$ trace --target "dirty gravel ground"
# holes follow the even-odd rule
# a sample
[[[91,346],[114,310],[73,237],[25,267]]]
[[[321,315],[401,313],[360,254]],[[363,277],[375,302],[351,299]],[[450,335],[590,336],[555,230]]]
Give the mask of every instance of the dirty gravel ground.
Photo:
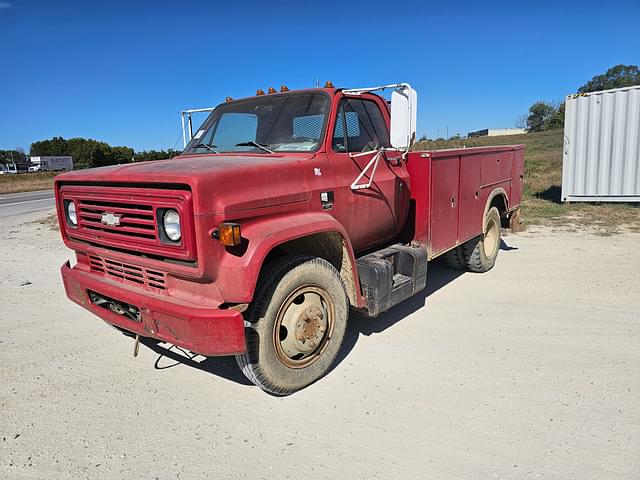
[[[431,265],[428,292],[373,321],[352,316],[341,361],[328,376],[306,390],[287,398],[272,398],[244,381],[231,358],[187,360],[156,345],[142,346],[139,358],[132,358],[133,341],[66,300],[57,269],[71,255],[48,225],[28,223],[43,217],[43,213],[0,219],[0,298],[0,477],[14,479],[129,479],[272,478],[385,479],[522,478],[640,479],[640,234],[603,237],[584,232],[559,232],[535,227],[522,234],[508,236],[495,269],[485,275],[455,273],[438,264]]]

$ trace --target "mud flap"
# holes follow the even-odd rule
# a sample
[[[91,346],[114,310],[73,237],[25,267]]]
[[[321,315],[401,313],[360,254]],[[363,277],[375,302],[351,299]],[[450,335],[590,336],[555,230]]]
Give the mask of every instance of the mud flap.
[[[526,226],[521,212],[521,208],[517,207],[509,216],[509,226],[510,230],[514,233],[526,231]]]

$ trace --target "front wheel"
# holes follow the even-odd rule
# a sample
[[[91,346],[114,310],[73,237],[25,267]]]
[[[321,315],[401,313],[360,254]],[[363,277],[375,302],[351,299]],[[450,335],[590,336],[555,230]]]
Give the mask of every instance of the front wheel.
[[[344,337],[349,310],[347,296],[338,272],[331,264],[320,258],[296,256],[280,259],[267,268],[261,279],[256,298],[246,316],[247,351],[236,359],[245,376],[256,385],[268,392],[277,395],[286,395],[296,392],[320,378],[329,370],[337,355]]]

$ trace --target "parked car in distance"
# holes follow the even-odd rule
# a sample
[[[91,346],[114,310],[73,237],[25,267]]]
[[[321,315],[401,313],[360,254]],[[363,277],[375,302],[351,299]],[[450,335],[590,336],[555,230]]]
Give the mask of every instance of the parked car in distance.
[[[0,164],[0,175],[9,174],[16,174],[18,173],[17,168],[15,164]]]

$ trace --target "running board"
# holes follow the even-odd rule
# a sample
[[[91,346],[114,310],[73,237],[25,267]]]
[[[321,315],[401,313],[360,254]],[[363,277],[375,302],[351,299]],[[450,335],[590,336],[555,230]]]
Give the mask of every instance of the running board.
[[[427,251],[423,248],[400,245],[393,246],[377,251],[359,258],[356,262],[360,280],[361,290],[366,299],[367,304],[362,313],[370,317],[375,317],[425,288],[427,271]]]

